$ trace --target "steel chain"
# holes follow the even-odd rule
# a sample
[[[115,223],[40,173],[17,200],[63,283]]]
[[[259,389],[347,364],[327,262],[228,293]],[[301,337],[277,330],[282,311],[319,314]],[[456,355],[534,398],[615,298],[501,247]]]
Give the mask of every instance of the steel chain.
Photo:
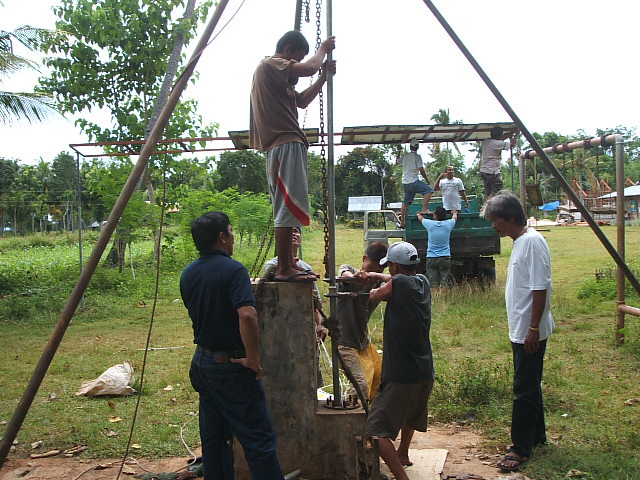
[[[328,193],[327,170],[325,134],[324,111],[324,101],[323,91],[320,89],[319,96],[320,128],[319,136],[321,149],[320,153],[322,172],[323,202],[323,215],[324,247],[324,258],[323,262],[325,266],[325,276],[328,276],[329,252],[329,218]],[[316,0],[316,53],[319,49],[322,41],[321,34],[321,14],[322,0]]]
[[[305,19],[306,23],[310,23],[310,0],[306,0],[303,2],[305,14]]]

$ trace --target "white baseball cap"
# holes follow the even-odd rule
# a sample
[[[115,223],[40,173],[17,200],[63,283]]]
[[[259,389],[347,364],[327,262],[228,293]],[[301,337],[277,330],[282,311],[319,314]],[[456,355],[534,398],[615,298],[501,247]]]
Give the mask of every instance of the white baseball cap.
[[[412,139],[410,142],[410,147],[418,147],[420,142],[419,141],[418,139]]]
[[[388,249],[386,256],[380,260],[379,265],[386,265],[388,261],[403,265],[411,265],[418,264],[420,261],[416,247],[410,243],[402,241],[392,244]]]

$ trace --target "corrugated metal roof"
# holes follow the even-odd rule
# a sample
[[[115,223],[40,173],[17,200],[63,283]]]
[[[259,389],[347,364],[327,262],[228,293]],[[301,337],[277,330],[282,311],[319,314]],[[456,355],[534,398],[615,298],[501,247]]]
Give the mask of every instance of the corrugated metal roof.
[[[493,127],[498,126],[502,127],[504,131],[503,138],[505,139],[519,132],[516,123],[503,122],[501,123],[455,124],[445,125],[387,125],[352,127],[343,128],[341,143],[343,145],[374,144],[394,144],[408,143],[411,139],[416,139],[423,143],[478,141],[490,138],[490,132]]]

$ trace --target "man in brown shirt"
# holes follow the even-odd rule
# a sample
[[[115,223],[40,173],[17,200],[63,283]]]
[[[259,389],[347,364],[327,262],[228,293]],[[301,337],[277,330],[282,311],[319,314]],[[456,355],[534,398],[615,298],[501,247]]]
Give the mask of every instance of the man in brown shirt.
[[[328,73],[335,74],[335,61],[325,61],[325,56],[335,48],[335,37],[328,37],[320,46],[317,52],[306,61],[302,61],[309,51],[309,44],[299,31],[289,31],[278,41],[275,54],[262,60],[254,73],[251,93],[250,128],[250,147],[267,153],[267,175],[274,216],[276,253],[279,259],[274,281],[313,281],[317,278],[314,272],[301,271],[293,259],[292,228],[310,224],[307,181],[307,155],[308,141],[298,122],[297,108],[306,108],[322,89]],[[297,92],[294,87],[300,77],[311,77],[322,68],[319,78],[303,92]]]

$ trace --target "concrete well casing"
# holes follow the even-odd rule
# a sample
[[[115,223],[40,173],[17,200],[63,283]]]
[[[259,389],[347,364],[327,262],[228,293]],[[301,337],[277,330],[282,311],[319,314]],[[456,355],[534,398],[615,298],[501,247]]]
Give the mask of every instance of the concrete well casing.
[[[261,363],[264,371],[262,379],[273,424],[278,437],[278,452],[282,469],[285,474],[298,469],[302,471],[300,478],[315,480],[357,480],[380,479],[379,458],[376,452],[364,438],[366,415],[362,409],[350,410],[331,410],[317,400],[317,369],[319,359],[316,341],[311,283],[269,283],[254,285],[260,327]],[[250,476],[240,443],[234,438],[234,449],[236,480],[249,480]]]

